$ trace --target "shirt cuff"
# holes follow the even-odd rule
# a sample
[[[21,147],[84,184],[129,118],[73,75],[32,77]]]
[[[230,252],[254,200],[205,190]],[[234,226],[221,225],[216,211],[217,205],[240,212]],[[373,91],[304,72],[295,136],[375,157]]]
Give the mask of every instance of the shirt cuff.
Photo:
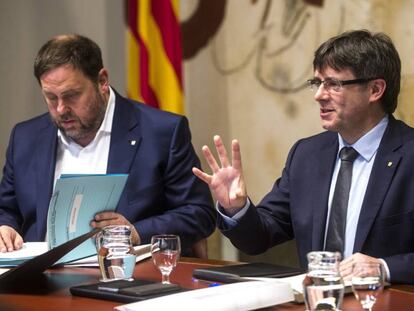
[[[220,206],[220,205],[217,201],[216,205],[216,209],[217,211],[221,216],[223,220],[224,225],[229,229],[235,227],[237,224],[239,219],[243,217],[247,211],[250,206],[250,201],[248,198],[245,206],[242,207],[235,215],[231,216],[226,215],[225,212],[224,208]]]

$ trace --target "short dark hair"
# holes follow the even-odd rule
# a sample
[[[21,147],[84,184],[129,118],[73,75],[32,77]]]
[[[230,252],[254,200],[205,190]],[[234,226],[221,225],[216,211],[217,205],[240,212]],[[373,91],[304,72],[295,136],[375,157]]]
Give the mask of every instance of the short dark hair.
[[[328,66],[338,71],[346,69],[350,70],[357,78],[383,78],[386,82],[386,88],[381,101],[382,107],[386,113],[393,113],[397,106],[400,89],[401,71],[401,62],[398,53],[393,44],[391,39],[384,33],[372,33],[367,30],[357,30],[353,31],[349,31],[334,37],[325,42],[316,50],[313,63],[314,70],[323,71]]]
[[[62,35],[54,37],[45,43],[41,48],[38,53],[34,63],[34,74],[40,84],[40,77],[48,71],[67,64],[72,65],[75,69],[79,69],[82,73],[92,81],[97,83],[99,71],[104,67],[100,48],[95,42],[88,38],[80,35],[75,34],[73,35]]]

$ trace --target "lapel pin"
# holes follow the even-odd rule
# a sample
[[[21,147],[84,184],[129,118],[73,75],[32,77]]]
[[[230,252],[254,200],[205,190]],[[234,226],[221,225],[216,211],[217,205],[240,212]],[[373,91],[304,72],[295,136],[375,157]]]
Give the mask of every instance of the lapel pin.
[[[130,145],[134,146],[136,144],[136,140],[130,140]]]
[[[391,167],[393,164],[393,162],[389,161],[387,164],[388,167]]]

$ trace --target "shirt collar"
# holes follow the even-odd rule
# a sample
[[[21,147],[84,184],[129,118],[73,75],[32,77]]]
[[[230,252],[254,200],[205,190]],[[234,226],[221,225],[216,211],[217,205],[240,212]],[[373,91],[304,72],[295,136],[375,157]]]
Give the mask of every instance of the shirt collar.
[[[111,133],[112,127],[115,104],[115,96],[114,92],[110,86],[109,91],[109,97],[105,114],[105,116],[94,138],[88,146],[94,143],[102,134],[107,133]],[[84,148],[76,143],[71,139],[65,136],[59,128],[57,134],[59,141],[68,148],[72,149],[73,148],[79,150]]]
[[[350,145],[345,142],[338,132],[339,143],[338,156],[341,149],[346,146],[352,146],[359,154],[362,157],[368,162],[370,161],[378,149],[382,138],[385,131],[389,122],[389,118],[387,114],[378,124],[367,133],[355,142],[354,144]]]

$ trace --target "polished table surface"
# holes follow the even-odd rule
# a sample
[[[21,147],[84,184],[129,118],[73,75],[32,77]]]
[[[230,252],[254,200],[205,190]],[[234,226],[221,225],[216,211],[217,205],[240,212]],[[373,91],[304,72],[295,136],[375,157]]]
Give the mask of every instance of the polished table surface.
[[[25,310],[40,310],[44,311],[53,310],[63,311],[70,310],[83,310],[102,311],[111,310],[122,303],[117,302],[71,296],[69,289],[73,285],[88,284],[97,282],[100,276],[98,268],[59,268],[47,271],[42,279],[33,284],[22,284],[22,289],[17,293],[0,293],[0,310],[20,311]],[[414,286],[396,285],[385,289],[373,310],[414,311]],[[206,287],[210,283],[192,279],[192,272],[194,268],[216,265],[222,265],[229,264],[229,262],[213,260],[203,260],[192,258],[182,258],[180,262],[171,275],[171,282],[180,284],[182,287],[194,289]],[[160,274],[149,259],[136,265],[134,278],[160,281]],[[345,295],[342,311],[361,311],[362,309],[359,304],[352,295]],[[306,307],[302,304],[288,303],[265,309],[274,310],[304,311]]]

